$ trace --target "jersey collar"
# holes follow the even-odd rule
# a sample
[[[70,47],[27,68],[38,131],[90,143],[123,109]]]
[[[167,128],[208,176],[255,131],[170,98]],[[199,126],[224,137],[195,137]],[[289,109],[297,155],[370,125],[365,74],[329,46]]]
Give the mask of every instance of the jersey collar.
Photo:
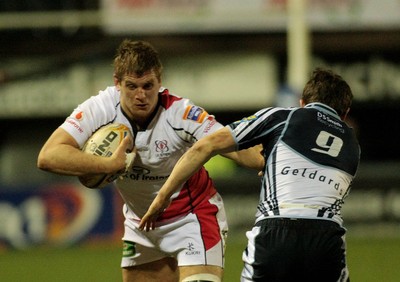
[[[340,118],[338,114],[334,109],[330,107],[325,104],[318,102],[312,102],[314,103],[310,103],[306,105],[305,104],[305,108],[315,108],[321,111],[326,112],[337,117],[339,120]]]

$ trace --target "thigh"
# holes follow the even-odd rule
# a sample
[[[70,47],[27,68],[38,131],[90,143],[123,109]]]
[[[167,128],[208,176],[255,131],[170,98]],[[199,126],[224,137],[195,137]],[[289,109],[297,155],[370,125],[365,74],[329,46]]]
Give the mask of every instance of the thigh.
[[[225,239],[228,231],[222,198],[217,194],[208,201],[198,206],[194,212],[170,222],[164,222],[149,232],[145,232],[139,229],[137,221],[125,219],[124,248],[121,266],[126,267],[141,265],[160,260],[167,257],[172,257],[176,259],[179,266],[186,266],[190,267],[197,266],[215,266],[222,269],[224,264]]]
[[[169,257],[148,263],[135,266],[126,267],[122,269],[123,282],[153,282],[157,281],[174,282],[179,282],[179,273],[176,260],[173,258]]]
[[[327,282],[342,281],[347,281],[349,275],[346,263],[346,247],[344,234],[345,232],[342,228],[338,227],[338,228],[328,228],[325,232],[313,235],[315,239],[307,244],[307,249],[311,249],[310,254],[304,262],[304,265],[313,281],[321,281],[322,279]]]
[[[147,233],[141,234],[137,227],[132,228],[129,224],[125,224],[125,231],[123,239],[123,249],[122,254],[121,267],[125,267],[136,266],[153,262],[158,261],[164,258],[171,257],[173,256],[164,252],[159,249],[146,234]]]
[[[247,232],[248,242],[247,248],[243,254],[244,267],[242,273],[242,281],[291,281],[295,280],[310,281],[345,281],[348,276],[345,260],[344,229],[332,222],[321,220],[278,219],[274,220],[268,219],[255,226],[251,231]],[[342,276],[344,280],[337,280]]]
[[[221,198],[218,195],[210,199],[210,201],[204,204],[193,213],[188,215],[181,221],[179,226],[172,232],[170,237],[164,239],[162,245],[164,250],[168,250],[168,246],[174,246],[177,251],[178,266],[212,265],[217,266],[222,269],[224,265],[225,239],[226,239],[228,230],[226,222],[226,218]],[[171,238],[175,240],[170,241]]]
[[[172,254],[177,258],[179,266],[212,265],[223,267],[224,259],[224,240],[220,234],[218,226],[213,224],[212,228],[209,221],[205,226],[204,222],[198,214],[188,214],[185,218],[180,220],[175,224],[174,228],[167,233],[169,235],[160,238],[159,248],[165,253]],[[159,229],[168,228],[168,226],[164,226]]]

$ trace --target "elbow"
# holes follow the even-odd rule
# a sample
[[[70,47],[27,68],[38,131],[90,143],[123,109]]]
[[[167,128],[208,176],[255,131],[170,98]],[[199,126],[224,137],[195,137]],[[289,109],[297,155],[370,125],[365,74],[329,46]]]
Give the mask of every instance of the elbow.
[[[41,170],[48,171],[50,171],[50,164],[49,160],[43,152],[40,152],[37,161],[37,168]]]
[[[196,142],[194,146],[191,148],[193,153],[196,155],[202,156],[208,160],[209,159],[217,154],[217,153],[212,146],[208,143],[203,142],[203,140],[199,140],[201,141]]]
[[[259,163],[257,167],[257,169],[261,171],[264,170],[265,166],[265,160],[266,159],[262,158]]]

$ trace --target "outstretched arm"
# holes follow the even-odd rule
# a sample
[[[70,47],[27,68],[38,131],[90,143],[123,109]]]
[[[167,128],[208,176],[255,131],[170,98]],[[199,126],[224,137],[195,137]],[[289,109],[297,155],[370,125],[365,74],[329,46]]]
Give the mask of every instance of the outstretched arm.
[[[245,167],[252,169],[255,169],[259,171],[263,171],[265,162],[262,154],[263,148],[262,144],[259,144],[259,145],[238,151],[236,151],[228,153],[221,154],[221,155],[234,161],[239,165]]]
[[[210,135],[199,140],[181,157],[175,166],[171,174],[150,206],[148,210],[141,220],[139,228],[147,231],[154,228],[157,217],[160,215],[169,204],[170,198],[186,181],[212,157],[218,154],[223,154],[232,152],[236,149],[236,144],[229,129],[227,128],[223,128]],[[261,156],[258,151],[257,154]],[[246,154],[251,152],[250,150]]]

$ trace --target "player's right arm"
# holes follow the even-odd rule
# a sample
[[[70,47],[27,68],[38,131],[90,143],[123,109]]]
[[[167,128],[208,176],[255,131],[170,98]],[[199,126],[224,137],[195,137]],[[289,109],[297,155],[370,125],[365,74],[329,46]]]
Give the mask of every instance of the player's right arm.
[[[89,174],[103,174],[114,173],[125,169],[126,152],[131,146],[132,140],[126,137],[111,157],[107,158],[84,153],[80,149],[78,144],[72,136],[59,126],[53,133],[46,142],[39,153],[37,163],[38,168],[55,173],[59,174],[77,176],[81,176]]]
[[[236,143],[229,129],[225,127],[209,135],[204,137],[198,141],[179,159],[167,180],[159,191],[146,213],[142,218],[139,228],[148,231],[155,228],[155,224],[158,217],[170,203],[170,197],[197,171],[212,157],[218,154],[222,154],[232,152],[236,150]]]

